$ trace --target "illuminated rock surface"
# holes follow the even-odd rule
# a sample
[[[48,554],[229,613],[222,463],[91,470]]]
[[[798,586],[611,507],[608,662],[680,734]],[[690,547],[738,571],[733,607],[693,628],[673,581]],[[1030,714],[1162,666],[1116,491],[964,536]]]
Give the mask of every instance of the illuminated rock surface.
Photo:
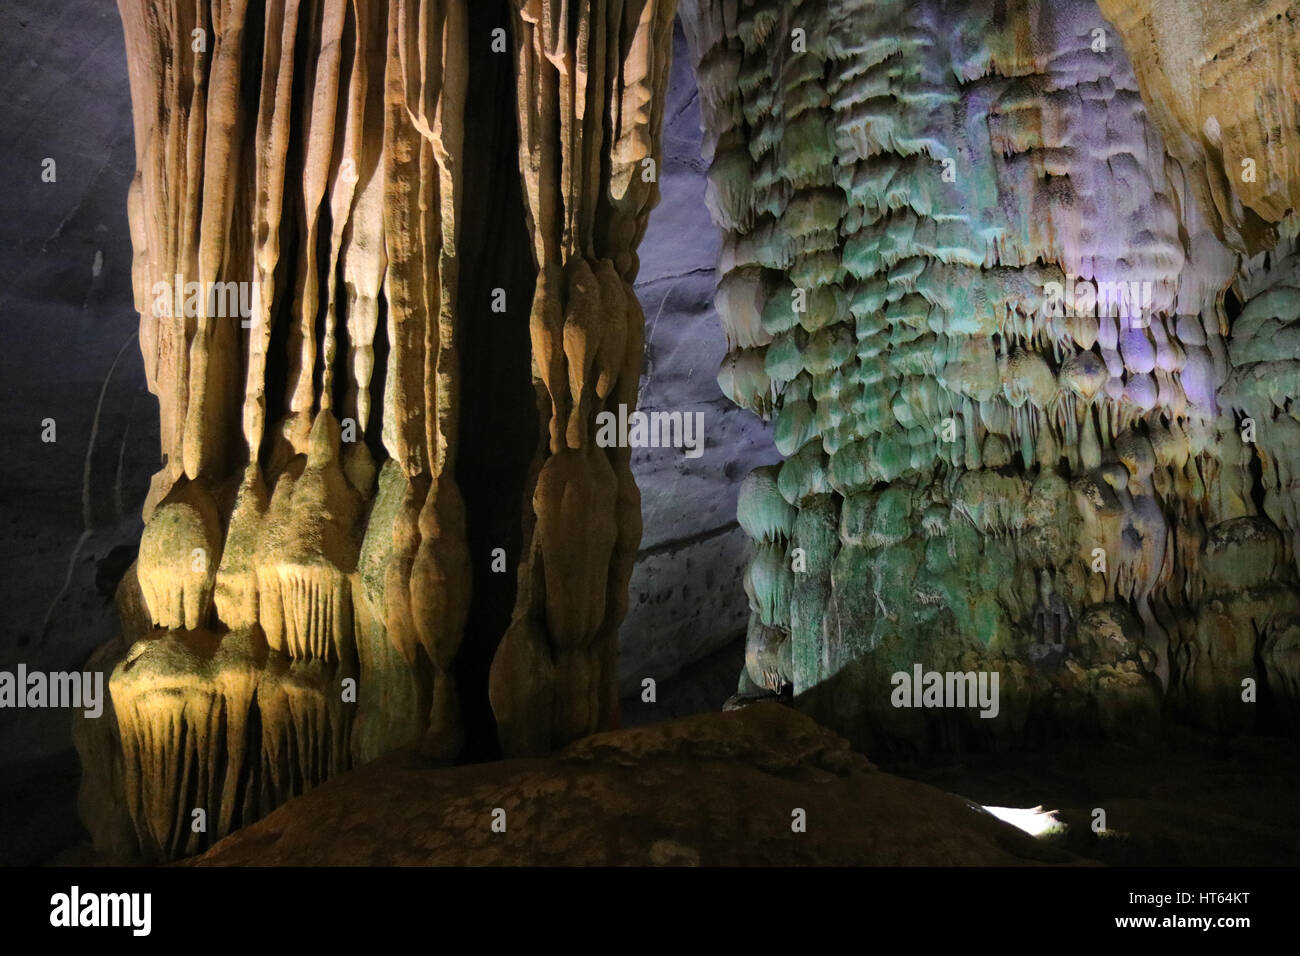
[[[413,741],[443,763],[471,754],[542,752],[613,724],[616,706],[615,656],[642,525],[627,449],[595,445],[596,412],[636,404],[644,321],[634,291],[637,246],[658,193],[656,166],[671,37],[671,4],[620,4],[598,19],[523,0],[503,7],[503,20],[460,2],[177,3],[172,0],[124,0],[121,8],[134,107],[137,172],[129,197],[140,342],[149,389],[159,399],[162,469],[152,478],[139,557],[118,588],[124,630],[110,681],[115,728],[78,731],[87,770],[82,802],[100,849],[120,849],[125,812],[146,858],[165,859],[193,852],[352,764]],[[481,329],[489,321],[508,329],[512,347],[492,366]],[[475,427],[465,441],[474,459],[460,468],[462,423],[483,424],[491,403],[505,433]],[[213,821],[204,834],[189,827],[196,811]],[[478,112],[494,110],[504,123],[471,123]],[[92,750],[121,748],[121,765]]]
[[[780,777],[833,775],[850,793],[809,813],[841,815],[876,775],[834,743],[819,758],[729,734],[766,716],[701,719],[683,754],[663,750],[674,730],[591,738],[553,759],[541,756],[618,724],[618,698],[747,632],[738,699],[793,691],[798,705],[877,760],[928,750],[998,751],[1085,736],[1146,745],[1185,725],[1222,735],[1289,733],[1300,727],[1300,414],[1300,246],[1294,1],[1118,3],[1107,0],[683,0],[679,70],[696,69],[698,106],[669,96],[673,3],[662,0],[573,8],[522,0],[492,6],[428,0],[120,1],[134,106],[137,173],[129,194],[140,356],[158,408],[160,467],[148,489],[138,556],[117,591],[121,633],[92,656],[113,697],[106,719],[75,721],[83,817],[104,857],[167,860],[200,852],[288,801],[396,748],[405,752],[363,773],[394,773],[392,799],[428,776],[452,818],[412,852],[441,853],[438,834],[471,831],[496,795],[578,828],[593,799],[640,814],[621,768],[627,760],[700,801],[721,800],[682,768],[706,758],[781,805]],[[585,851],[555,830],[506,861],[488,834],[462,851],[508,862],[779,862],[783,846],[722,848],[753,816],[709,837],[669,788],[626,847],[588,830]],[[742,449],[690,471],[597,443],[597,414],[647,399],[652,408],[703,408],[712,448]],[[891,675],[915,667],[1000,675],[999,711],[900,709],[891,702]],[[38,634],[49,661],[74,659],[76,638],[60,632],[95,525],[96,405],[81,487],[84,532]],[[698,107],[708,179],[671,198],[649,275],[638,253],[660,191],[689,178],[660,139]],[[716,284],[713,344],[656,326],[662,312]],[[1191,828],[1186,809],[1156,793],[1131,814],[1148,839],[1170,844]],[[820,861],[915,861],[865,829],[851,859],[823,843],[796,850]],[[1285,828],[1219,820],[1246,845],[1295,847]],[[940,852],[920,827],[932,863],[983,860],[982,836]],[[133,537],[123,496],[127,434],[117,463],[116,537]],[[780,460],[751,443],[752,415],[767,419]],[[654,599],[674,614],[637,613],[619,641],[629,606]],[[430,769],[505,755],[538,761]],[[705,206],[719,231],[687,234]],[[400,853],[375,822],[375,854]]]
[[[1294,0],[1237,0],[1153,2],[1149,0],[1098,0],[1102,11],[1121,33],[1130,52],[1144,97],[1173,155],[1183,164],[1203,203],[1219,220],[1226,238],[1236,248],[1260,251],[1272,243],[1271,226],[1300,206],[1300,130],[1295,121],[1295,101],[1300,72],[1300,13]]]
[[[774,418],[774,439],[786,462],[747,479],[738,514],[751,539],[749,651],[740,689],[792,687],[802,706],[864,747],[1006,747],[1082,732],[1139,739],[1169,716],[1220,731],[1247,730],[1294,714],[1297,672],[1293,473],[1281,437],[1296,427],[1289,401],[1298,386],[1289,329],[1300,307],[1290,283],[1293,226],[1269,257],[1243,261],[1225,217],[1202,209],[1204,168],[1163,143],[1162,89],[1153,56],[1129,50],[1092,0],[953,3],[933,0],[737,4],[700,0],[682,6],[699,76],[710,171],[709,209],[725,234],[716,302],[732,349],[717,378],[733,402]],[[919,663],[933,670],[999,672],[1003,709],[989,721],[968,710],[900,711],[890,706],[890,675]],[[1261,96],[1289,81],[1290,21],[1282,18],[1252,62],[1269,76]],[[1280,219],[1294,163],[1285,135],[1267,155],[1272,192],[1254,204]],[[1187,4],[1167,4],[1168,28],[1120,14],[1124,34],[1186,35],[1198,22]],[[1249,97],[1220,94],[1224,128],[1249,137]],[[1128,56],[1145,64],[1141,85]]]

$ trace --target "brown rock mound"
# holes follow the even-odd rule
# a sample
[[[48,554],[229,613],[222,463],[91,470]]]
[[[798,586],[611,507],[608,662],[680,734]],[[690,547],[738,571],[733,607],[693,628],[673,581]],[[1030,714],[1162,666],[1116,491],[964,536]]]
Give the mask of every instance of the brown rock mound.
[[[797,712],[771,703],[732,712],[702,715],[638,729],[601,733],[576,742],[555,756],[437,769],[410,751],[397,752],[335,778],[222,841],[194,862],[200,865],[996,865],[1081,862],[1077,858],[1004,825],[968,801],[929,786],[880,772],[842,739]],[[796,808],[806,811],[806,833],[791,829]],[[493,831],[494,810],[505,810],[505,832]]]

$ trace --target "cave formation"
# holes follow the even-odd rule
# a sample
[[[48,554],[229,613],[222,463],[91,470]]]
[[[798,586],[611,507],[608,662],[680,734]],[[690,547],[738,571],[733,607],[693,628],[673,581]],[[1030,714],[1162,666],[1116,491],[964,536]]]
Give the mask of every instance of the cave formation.
[[[1168,77],[1148,64],[1140,79],[1100,13],[1113,13],[1124,40],[1143,51],[1169,42],[1134,5],[1087,3],[915,3],[687,6],[712,155],[709,210],[726,234],[717,303],[731,349],[718,383],[734,401],[773,419],[782,465],[749,475],[741,492],[738,518],[755,545],[746,580],[752,609],[742,687],[807,693],[811,712],[868,745],[903,738],[1016,742],[1073,727],[1132,737],[1170,713],[1215,730],[1237,729],[1260,718],[1293,721],[1300,671],[1290,399],[1295,390],[1295,228],[1273,229],[1295,200],[1297,131],[1279,137],[1274,116],[1233,109],[1248,88],[1284,115],[1289,74],[1262,67],[1272,53],[1294,70],[1293,34],[1281,26],[1229,62],[1217,62],[1186,117],[1187,73]],[[920,635],[937,670],[998,670],[1004,696],[1002,721],[951,711],[944,722],[900,715],[870,688],[911,667]],[[1275,12],[1244,18],[1217,5],[1222,21],[1199,39],[1244,35]],[[1237,706],[1245,679],[1258,682],[1265,707]],[[806,573],[792,573],[791,549],[806,554]],[[1240,316],[1227,315],[1229,292],[1241,303]],[[1245,159],[1269,172],[1243,176]],[[806,24],[798,53],[788,38]],[[1168,109],[1146,110],[1141,93]]]
[[[403,747],[436,764],[540,756],[619,725],[616,657],[643,520],[628,449],[596,442],[598,414],[636,407],[646,341],[637,251],[656,203],[674,18],[680,16],[699,89],[709,213],[722,236],[715,304],[729,350],[716,379],[727,399],[769,421],[781,461],[740,476],[736,518],[752,546],[742,586],[751,611],[732,709],[783,697],[865,751],[1009,749],[1072,736],[1145,740],[1169,722],[1219,733],[1295,733],[1300,712],[1300,593],[1297,584],[1300,352],[1300,133],[1293,106],[1299,55],[1293,2],[1172,3],[1179,16],[1116,0],[650,0],[572,4],[521,0],[121,0],[138,162],[129,197],[134,292],[149,390],[158,400],[162,465],[149,486],[138,556],[116,592],[122,632],[91,660],[111,675],[108,719],[76,721],[83,820],[105,856],[169,860],[196,853],[332,777]],[[891,707],[890,674],[927,670],[1000,674],[999,714]],[[232,319],[209,289],[251,288],[250,315]],[[197,309],[171,286],[197,282]],[[207,832],[190,828],[193,808],[206,808]]]
[[[149,388],[159,399],[163,468],[152,479],[138,559],[119,594],[124,634],[109,658],[115,726],[82,724],[79,745],[87,766],[85,804],[105,814],[102,844],[163,859],[190,853],[342,770],[405,743],[447,762],[461,756],[472,725],[476,753],[498,751],[483,735],[482,701],[489,696],[501,753],[535,754],[613,725],[615,644],[640,531],[639,499],[625,449],[595,447],[596,412],[635,400],[644,319],[633,291],[637,244],[656,196],[655,165],[673,9],[651,2],[613,5],[596,17],[530,2],[492,10],[456,2],[186,3],[127,0],[121,6],[130,70],[139,166],[130,193],[135,288]],[[496,344],[467,326],[495,322],[500,303],[529,334],[508,344],[531,355],[532,389],[499,385],[491,366],[465,376],[466,336],[480,352]],[[495,600],[514,599],[505,633],[488,626],[495,607],[469,618],[476,574],[470,540],[486,551],[512,545],[506,561],[517,571],[514,594],[489,585]],[[504,399],[501,435],[475,435],[476,443],[533,441],[524,454],[460,470],[462,417]],[[252,313],[240,323],[220,314],[225,283],[250,284]],[[199,307],[176,314],[177,295],[159,293],[172,277],[197,277]],[[505,243],[463,222],[491,210]],[[196,800],[214,821],[206,838],[187,825]],[[456,666],[470,639],[475,667]],[[486,512],[521,511],[513,523]]]

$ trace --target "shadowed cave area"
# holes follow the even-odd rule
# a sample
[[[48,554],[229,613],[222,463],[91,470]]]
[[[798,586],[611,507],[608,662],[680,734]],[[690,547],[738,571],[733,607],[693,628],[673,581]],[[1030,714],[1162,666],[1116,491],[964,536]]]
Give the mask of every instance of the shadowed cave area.
[[[4,600],[0,614],[0,863],[41,864],[348,865],[1274,865],[1300,862],[1294,797],[1300,778],[1300,488],[1300,123],[1295,116],[1300,8],[1295,2],[1122,3],[1117,0],[693,0],[553,5],[524,0],[120,0],[14,1],[0,11],[0,169],[14,186],[0,231],[0,405]]]

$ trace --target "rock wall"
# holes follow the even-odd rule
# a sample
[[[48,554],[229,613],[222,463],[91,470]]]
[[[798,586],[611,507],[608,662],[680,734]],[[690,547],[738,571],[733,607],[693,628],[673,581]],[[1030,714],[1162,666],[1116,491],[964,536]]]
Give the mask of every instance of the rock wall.
[[[749,614],[742,584],[748,541],[737,523],[735,505],[740,479],[751,469],[777,460],[768,423],[732,403],[720,393],[714,375],[727,349],[712,299],[721,238],[704,203],[708,165],[702,160],[699,102],[692,61],[680,23],[675,30],[672,66],[665,107],[661,201],[652,214],[640,249],[641,267],[635,289],[646,310],[646,339],[637,404],[641,410],[704,415],[704,449],[696,458],[679,448],[639,448],[632,451],[631,469],[641,494],[643,530],[641,546],[629,586],[629,610],[619,636],[620,695],[637,695],[630,705],[649,716],[663,711],[664,695],[653,706],[640,703],[641,681],[649,676],[660,684],[722,646],[743,638]]]
[[[774,439],[786,462],[750,473],[741,490],[737,514],[755,549],[746,580],[751,604],[745,683],[772,690],[791,685],[805,707],[862,743],[906,746],[1003,745],[1081,729],[1124,735],[1147,733],[1165,712],[1218,730],[1252,727],[1294,706],[1296,588],[1286,502],[1287,471],[1233,410],[1253,402],[1285,431],[1296,383],[1233,339],[1282,336],[1298,303],[1281,289],[1243,327],[1231,312],[1266,279],[1242,279],[1220,216],[1203,206],[1196,175],[1151,121],[1120,37],[1092,2],[736,2],[701,0],[682,6],[698,69],[711,164],[709,208],[725,235],[717,302],[731,350],[718,379],[735,403],[775,417]],[[893,675],[924,670],[999,674],[1001,710],[990,720],[971,709],[899,707]]]
[[[0,9],[0,56],[15,67],[0,77],[0,174],[10,186],[0,227],[0,317],[6,344],[0,355],[0,493],[0,569],[7,595],[0,605],[0,669],[13,672],[18,664],[49,673],[81,668],[88,654],[117,631],[111,593],[132,557],[141,531],[140,506],[158,455],[157,413],[145,386],[131,287],[131,257],[124,199],[134,169],[131,118],[120,23],[115,8],[87,0],[52,5],[20,0]],[[4,708],[0,715],[0,778],[16,779],[15,764],[71,749],[66,710]]]

